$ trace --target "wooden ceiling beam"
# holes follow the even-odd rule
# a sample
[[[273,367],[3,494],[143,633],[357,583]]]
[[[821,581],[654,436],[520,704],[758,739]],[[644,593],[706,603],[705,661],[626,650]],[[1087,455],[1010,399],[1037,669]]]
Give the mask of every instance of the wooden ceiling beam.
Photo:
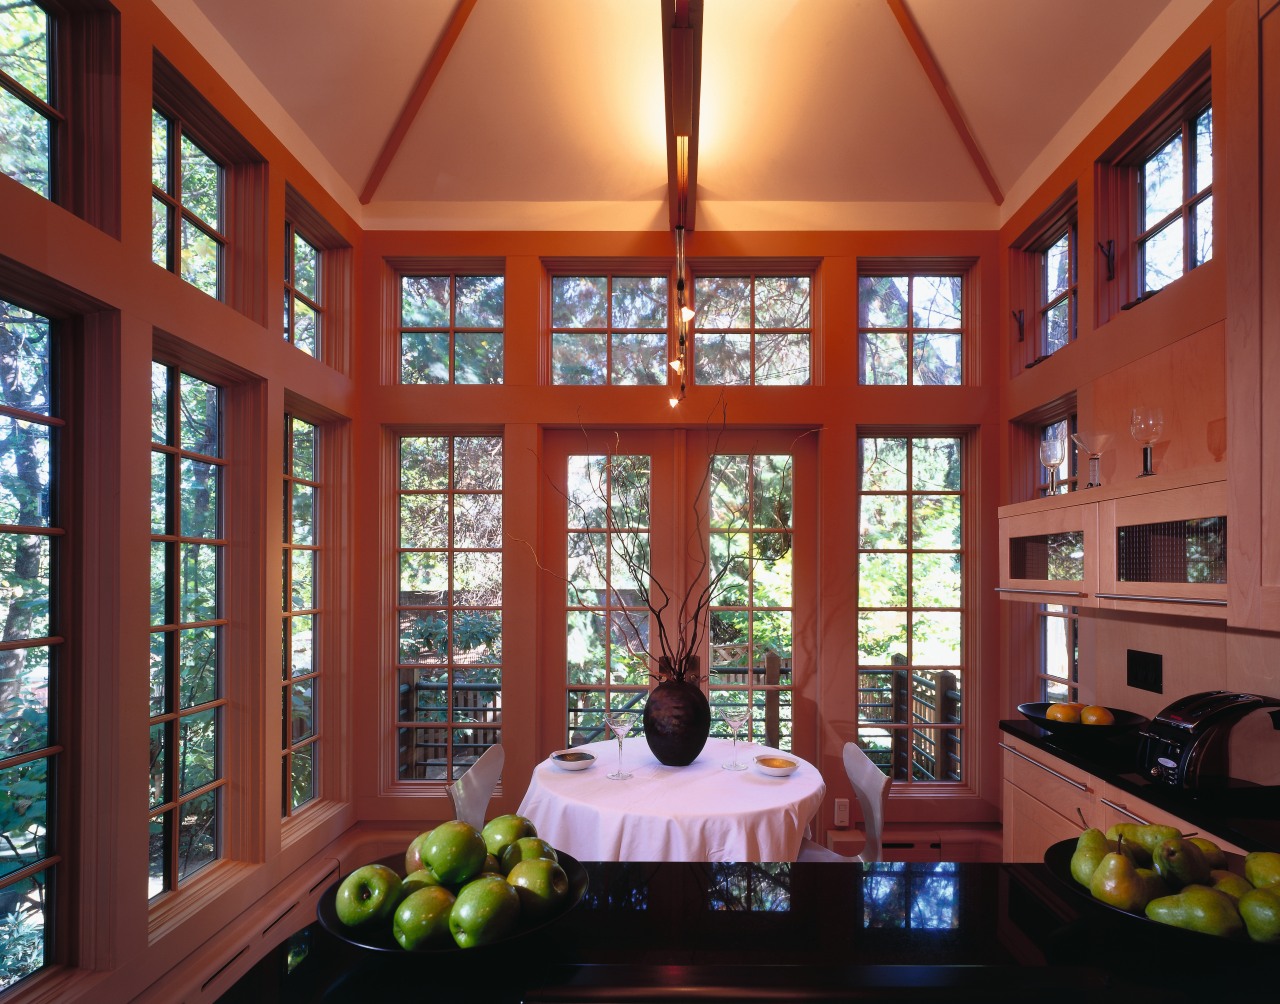
[[[423,69],[417,82],[400,113],[377,158],[359,198],[362,205],[369,204],[423,105],[434,83],[447,60],[477,0],[459,0],[443,32]]]
[[[997,206],[1003,204],[1004,196],[968,124],[935,59],[903,0],[886,0],[889,7],[948,115],[958,135]]]
[[[659,0],[662,18],[666,113],[666,127],[670,226],[692,231],[695,225],[699,106],[702,46],[703,0]]]

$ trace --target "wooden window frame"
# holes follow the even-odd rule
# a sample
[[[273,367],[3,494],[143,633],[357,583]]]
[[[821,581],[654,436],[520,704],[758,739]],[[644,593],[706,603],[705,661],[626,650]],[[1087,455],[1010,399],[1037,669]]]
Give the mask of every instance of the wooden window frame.
[[[1079,331],[1079,236],[1077,187],[1073,183],[1010,247],[1010,293],[1013,348],[1011,352],[1012,374],[1037,366],[1052,355],[1046,343],[1048,310],[1064,302],[1068,305],[1068,341],[1054,352],[1063,351],[1076,341]],[[1069,241],[1070,281],[1062,293],[1051,299],[1047,296],[1046,255],[1065,233]]]
[[[1054,604],[1039,602],[1033,605],[1034,628],[1033,633],[1035,647],[1034,668],[1035,692],[1034,701],[1076,701],[1079,695],[1079,634],[1080,630],[1078,607],[1070,604]],[[1051,619],[1061,619],[1069,638],[1074,642],[1068,657],[1070,679],[1065,679],[1049,673],[1046,640]],[[1066,689],[1066,695],[1053,695],[1050,690],[1051,683],[1059,683]]]
[[[976,383],[981,372],[980,341],[978,335],[977,282],[974,272],[978,260],[969,257],[945,258],[859,258],[857,264],[857,282],[866,277],[880,277],[904,275],[913,278],[931,276],[959,276],[962,280],[961,306],[962,318],[959,329],[917,329],[910,317],[905,328],[872,326],[865,328],[858,321],[856,329],[858,346],[855,352],[858,385],[864,387],[958,387]],[[893,331],[902,330],[908,337],[906,357],[907,365],[907,380],[902,384],[863,383],[861,338],[864,331]],[[956,384],[919,384],[914,381],[914,338],[917,331],[956,334],[960,337],[960,381]]]
[[[505,384],[509,346],[506,323],[506,276],[505,261],[501,259],[449,260],[415,259],[400,259],[388,262],[394,281],[389,284],[389,306],[395,338],[389,353],[390,371],[386,374],[387,382],[404,386],[454,386],[499,387]],[[459,328],[454,322],[456,317],[456,296],[452,295],[459,278],[502,277],[504,285],[504,320],[502,329]],[[497,332],[503,336],[503,372],[500,380],[490,383],[457,383],[456,378],[456,334],[460,332]],[[448,276],[451,290],[450,317],[447,329],[440,327],[423,328],[403,325],[403,283],[406,278]],[[449,340],[449,380],[434,382],[406,382],[402,379],[404,333],[447,331]]]
[[[332,368],[345,372],[349,369],[351,320],[353,299],[352,280],[352,248],[335,227],[289,184],[285,186],[285,214],[284,341],[292,343],[292,301],[295,294],[317,312],[317,350],[314,357]],[[300,295],[292,284],[293,270],[292,238],[295,233],[317,250],[320,257],[316,299],[312,299]]]

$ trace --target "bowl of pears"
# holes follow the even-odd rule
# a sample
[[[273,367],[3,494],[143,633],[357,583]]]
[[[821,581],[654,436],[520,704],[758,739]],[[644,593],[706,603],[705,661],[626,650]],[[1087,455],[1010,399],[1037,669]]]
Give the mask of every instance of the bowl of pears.
[[[1270,947],[1280,953],[1280,852],[1257,851],[1244,855],[1228,853],[1208,837],[1182,834],[1176,827],[1154,824],[1118,823],[1105,832],[1087,826],[1078,838],[1057,842],[1046,851],[1045,862],[1053,874],[1074,891],[1100,905],[1151,922],[1200,934]]]

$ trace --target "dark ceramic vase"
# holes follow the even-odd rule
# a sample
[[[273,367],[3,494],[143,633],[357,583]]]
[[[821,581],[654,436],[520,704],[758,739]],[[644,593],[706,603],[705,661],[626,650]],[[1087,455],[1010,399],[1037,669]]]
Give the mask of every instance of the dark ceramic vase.
[[[702,750],[709,735],[711,716],[708,700],[696,682],[684,679],[684,674],[665,677],[649,695],[644,710],[644,734],[649,747],[659,762],[669,766],[687,766],[695,760]],[[692,660],[694,676],[696,680],[696,660]]]

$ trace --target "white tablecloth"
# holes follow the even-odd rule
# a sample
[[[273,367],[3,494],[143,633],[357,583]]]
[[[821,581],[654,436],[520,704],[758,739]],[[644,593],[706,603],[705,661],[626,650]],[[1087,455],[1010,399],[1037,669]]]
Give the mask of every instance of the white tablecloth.
[[[779,751],[766,747],[738,742],[738,760],[752,764],[744,771],[723,770],[721,764],[732,758],[730,740],[710,739],[697,759],[687,767],[668,767],[656,761],[642,736],[624,740],[623,767],[634,775],[626,781],[606,778],[617,767],[617,744],[614,739],[579,747],[596,755],[595,765],[583,771],[566,771],[545,759],[536,768],[518,812],[534,822],[540,836],[581,861],[795,861],[805,830],[824,798],[825,785],[818,770],[792,753],[781,754],[800,761],[798,771],[786,777],[766,776],[752,762],[755,756]]]

